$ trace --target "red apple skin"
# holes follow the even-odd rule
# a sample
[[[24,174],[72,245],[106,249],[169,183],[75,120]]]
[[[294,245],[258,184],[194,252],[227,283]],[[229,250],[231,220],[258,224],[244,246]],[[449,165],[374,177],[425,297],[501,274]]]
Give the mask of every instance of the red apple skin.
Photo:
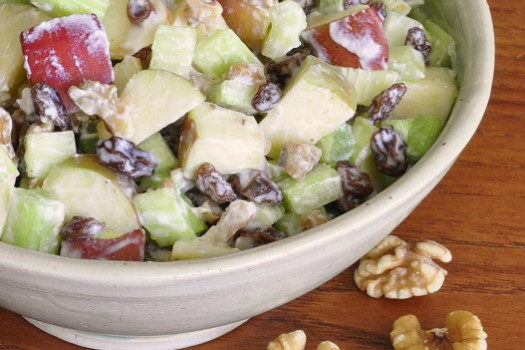
[[[97,238],[97,236],[88,236],[62,240],[61,247],[60,255],[68,257],[75,258],[98,260],[138,261],[144,261],[145,253],[145,233],[142,229],[138,229],[124,234],[115,238]]]
[[[269,27],[270,21],[265,11],[252,4],[247,1],[241,0],[217,0],[223,8],[222,16],[228,25],[251,50],[255,52],[260,52]]]
[[[316,55],[334,65],[338,66],[369,69],[376,70],[382,70],[387,68],[388,58],[388,42],[383,32],[381,19],[374,8],[370,7],[334,21],[309,29],[309,40],[314,50],[323,52],[316,52]],[[335,26],[341,35],[350,41],[365,37],[370,34],[371,45],[377,45],[379,50],[375,56],[369,59],[359,55],[359,52],[352,52],[334,40],[330,33],[330,26]]]
[[[79,85],[88,80],[98,81],[105,84],[111,84],[113,80],[113,73],[109,49],[109,41],[100,21],[94,14],[77,14],[53,19],[41,23],[21,33],[20,39],[25,60],[25,65],[30,85],[32,86],[43,81],[57,90],[67,110],[71,111],[77,109],[67,94],[68,88],[73,85]]]

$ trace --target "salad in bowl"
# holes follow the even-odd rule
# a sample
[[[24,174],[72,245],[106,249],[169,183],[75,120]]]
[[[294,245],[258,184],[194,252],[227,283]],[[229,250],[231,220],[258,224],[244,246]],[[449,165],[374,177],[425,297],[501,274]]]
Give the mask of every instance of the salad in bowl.
[[[321,0],[317,2],[288,0],[183,0],[171,4],[160,0],[114,0],[108,1],[34,0],[0,3],[0,53],[0,240],[5,243],[41,252],[82,259],[168,261],[217,257],[284,239],[323,224],[361,205],[404,175],[429,150],[446,123],[459,89],[453,67],[456,41],[424,11],[423,0]]]

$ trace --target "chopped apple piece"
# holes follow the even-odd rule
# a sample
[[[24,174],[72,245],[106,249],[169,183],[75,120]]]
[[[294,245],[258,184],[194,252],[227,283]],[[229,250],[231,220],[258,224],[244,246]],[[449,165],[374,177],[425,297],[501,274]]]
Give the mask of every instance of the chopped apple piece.
[[[122,99],[129,98],[134,107],[130,117],[133,133],[129,140],[137,144],[143,141],[154,133],[159,131],[166,126],[176,121],[196,106],[205,100],[205,96],[199,91],[188,81],[175,74],[166,71],[158,70],[143,70],[132,77],[126,86],[121,96]]]
[[[418,51],[408,44],[403,46],[393,47],[390,48],[390,59],[388,65],[389,69],[395,71],[399,74],[399,79],[405,81],[411,81],[421,79],[425,77],[425,61],[423,55]]]
[[[107,168],[100,164],[95,155],[81,155],[68,159],[53,167],[43,182],[42,188],[51,192],[61,201],[65,204],[66,216],[68,222],[73,216],[92,217],[105,224],[107,229],[120,233],[129,232],[141,227],[131,199],[132,191],[132,186],[127,179],[123,179]]]
[[[143,69],[142,63],[140,59],[131,55],[126,55],[123,60],[119,62],[113,67],[115,76],[114,84],[117,88],[119,95],[123,91],[126,85],[133,75],[134,75]]]
[[[78,85],[89,80],[109,84],[113,81],[113,73],[111,61],[109,54],[109,43],[103,27],[98,18],[92,14],[75,14],[65,17],[56,18],[42,23],[22,32],[20,39],[25,60],[25,65],[30,85],[33,86],[38,83],[44,82],[56,89],[68,111],[75,110],[76,107],[67,94],[69,86]]]
[[[400,13],[392,11],[388,13],[383,25],[384,33],[387,39],[389,47],[401,46],[405,44],[406,37],[409,29],[415,27],[423,29],[423,25],[416,20],[406,16]]]
[[[388,43],[383,31],[383,23],[374,8],[362,5],[358,5],[338,13],[321,16],[314,18],[302,34],[303,39],[309,43],[316,56],[333,65],[348,67],[370,69],[386,69],[388,60]]]
[[[292,141],[309,143],[314,144],[320,139],[334,130],[354,115],[356,108],[356,92],[353,86],[334,68],[310,55],[303,63],[283,92],[283,97],[259,124],[271,142],[271,148],[270,157],[276,159],[285,144]]]
[[[19,173],[15,165],[0,143],[0,237],[1,237],[7,213],[7,210],[10,196],[15,184],[16,179]]]
[[[451,69],[442,67],[426,67],[426,76],[422,79],[410,82],[406,81],[407,91],[401,101],[396,107],[390,116],[391,119],[401,119],[414,118],[420,115],[429,115],[441,118],[444,123],[447,120],[457,95],[457,84],[455,78],[455,74]]]
[[[43,21],[50,19],[47,14],[29,5],[19,4],[4,3],[0,5],[0,26],[1,30],[0,41],[0,72],[0,93],[5,92],[13,94],[25,78],[24,59],[20,46],[20,32],[34,26]]]
[[[255,4],[255,2],[244,0],[218,0],[224,10],[222,15],[228,25],[241,39],[248,47],[255,52],[260,52],[269,29],[270,23],[270,19],[269,8],[261,4]]]
[[[157,27],[162,24],[171,24],[172,20],[172,13],[163,0],[150,0],[154,8],[150,15],[139,25],[132,24],[127,15],[127,10],[128,0],[111,0],[109,6],[103,19],[103,24],[106,30],[110,45],[111,59],[123,59],[126,55],[130,55],[134,54],[141,49],[152,44]]]
[[[156,31],[152,47],[152,56],[149,69],[161,69],[169,71],[189,80],[191,66],[196,43],[196,30],[193,28],[176,27],[167,25],[160,25]]]
[[[2,236],[2,242],[37,251],[54,254],[58,252],[60,239],[59,233],[64,221],[65,211],[64,204],[54,198],[52,194],[46,191],[38,189],[30,189],[16,188],[12,191],[7,212],[7,217]]]
[[[208,162],[214,165],[218,172],[224,175],[236,173],[247,168],[253,168],[262,169],[265,162],[265,156],[269,149],[269,143],[254,117],[250,116],[209,103],[203,103],[190,112],[182,128],[179,152],[179,159],[186,178],[192,178],[197,168],[204,163]]]
[[[348,81],[354,85],[357,95],[357,105],[369,106],[372,102],[373,98],[391,86],[399,80],[399,76],[397,72],[389,70],[367,70],[359,68],[341,67],[337,67],[340,72]]]

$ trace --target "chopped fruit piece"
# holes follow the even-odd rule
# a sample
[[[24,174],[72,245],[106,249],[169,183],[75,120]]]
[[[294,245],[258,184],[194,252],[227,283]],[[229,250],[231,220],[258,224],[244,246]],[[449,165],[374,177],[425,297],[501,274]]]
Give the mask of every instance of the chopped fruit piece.
[[[285,144],[291,141],[304,142],[314,144],[321,138],[334,130],[353,116],[356,108],[356,93],[354,87],[340,75],[338,71],[324,62],[310,55],[303,63],[284,91],[281,99],[260,124],[265,133],[270,138],[272,148],[269,156],[274,159],[278,157]]]
[[[227,24],[240,38],[250,49],[256,52],[260,52],[267,34],[270,24],[269,8],[262,5],[256,5],[255,2],[243,0],[217,0],[223,6],[223,16]]]
[[[310,44],[316,56],[331,64],[339,66],[377,70],[386,69],[388,60],[388,44],[382,28],[382,21],[374,8],[360,5],[352,7],[348,10],[334,14],[322,16],[314,19],[302,34],[303,38]]]
[[[387,16],[384,22],[383,27],[384,33],[387,39],[389,47],[393,47],[400,46],[404,45],[409,29],[416,27],[423,29],[423,25],[416,20],[399,13],[395,12],[390,12]]]
[[[54,17],[60,17],[75,14],[83,14],[92,13],[101,19],[103,18],[111,0],[88,0],[90,1],[82,0],[30,0],[31,4]]]
[[[65,257],[85,259],[104,260],[133,261],[143,261],[145,252],[145,232],[141,229],[137,229],[130,232],[122,234],[103,231],[95,235],[87,235],[79,237],[69,237],[65,235],[61,243],[60,255]]]
[[[79,85],[87,80],[98,81],[105,84],[110,84],[113,80],[113,73],[109,51],[109,43],[105,32],[98,18],[92,14],[77,14],[53,19],[37,25],[23,32],[20,37],[29,82],[31,86],[44,82],[56,89],[68,111],[76,109],[76,107],[67,94],[68,88],[73,85]]]
[[[15,185],[16,179],[19,173],[15,165],[0,143],[0,237],[1,237],[7,213],[8,205],[11,193]]]
[[[64,204],[59,201],[50,193],[46,191],[38,189],[30,189],[16,188],[12,191],[7,212],[7,216],[2,236],[2,241],[11,244],[21,247],[37,251],[54,254],[58,252],[60,239],[59,232],[64,220],[65,212]]]
[[[263,169],[265,161],[265,155],[269,149],[269,143],[254,117],[220,107],[210,103],[204,103],[191,110],[182,128],[179,152],[179,159],[186,178],[191,179],[199,166],[206,162],[212,163],[219,172],[225,175],[234,174],[244,169],[251,168]]]
[[[118,63],[113,67],[115,76],[114,85],[117,87],[118,93],[122,93],[126,85],[132,76],[137,73],[143,69],[142,63],[140,59],[131,55],[127,55]]]
[[[133,189],[132,185],[127,178],[120,177],[110,170],[99,163],[95,155],[81,155],[68,159],[53,167],[43,182],[42,188],[51,192],[61,201],[65,204],[66,212],[66,220],[70,220],[73,216],[92,217],[106,225],[107,229],[120,233],[129,232],[141,227],[131,199]]]
[[[399,79],[405,81],[405,80],[410,81],[421,79],[425,77],[425,61],[422,54],[411,46],[405,45],[406,46],[392,47],[390,49],[390,59],[388,64],[389,70],[396,71],[399,75]]]
[[[25,72],[23,66],[24,62],[24,58],[19,44],[20,40],[20,32],[51,18],[47,14],[31,6],[22,4],[16,4],[4,3],[0,5],[0,26],[1,30],[0,41],[0,72],[0,92],[8,92],[13,94],[18,87],[23,81],[25,77]]]

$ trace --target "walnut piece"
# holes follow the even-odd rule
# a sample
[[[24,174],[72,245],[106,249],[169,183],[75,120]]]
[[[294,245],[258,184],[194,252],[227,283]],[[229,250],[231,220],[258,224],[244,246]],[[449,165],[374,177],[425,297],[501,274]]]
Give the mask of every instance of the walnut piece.
[[[316,350],[340,350],[340,348],[334,343],[330,341],[323,341],[325,342],[321,342],[317,347]]]
[[[399,318],[394,322],[392,331],[390,337],[395,350],[487,350],[487,345],[486,340],[487,336],[478,317],[467,311],[453,311],[447,315],[445,322],[445,328],[437,328],[429,330],[422,330],[418,319],[413,315],[406,315]]]
[[[409,244],[395,235],[388,236],[361,259],[359,266],[355,271],[354,278],[356,284],[361,290],[366,291],[369,296],[377,298],[383,296],[393,299],[405,299],[414,296],[419,296],[438,291],[443,284],[447,271],[439,266],[433,259],[448,263],[452,259],[450,251],[439,243],[429,240],[414,244]]]
[[[0,107],[0,147],[3,146],[6,152],[10,158],[14,158],[16,156],[11,137],[12,136],[13,122],[10,115],[4,108]]]
[[[306,345],[306,336],[303,330],[296,330],[296,331],[280,335],[267,345],[267,350],[304,350]],[[337,345],[330,341],[324,341],[319,343],[316,350],[341,350]]]

